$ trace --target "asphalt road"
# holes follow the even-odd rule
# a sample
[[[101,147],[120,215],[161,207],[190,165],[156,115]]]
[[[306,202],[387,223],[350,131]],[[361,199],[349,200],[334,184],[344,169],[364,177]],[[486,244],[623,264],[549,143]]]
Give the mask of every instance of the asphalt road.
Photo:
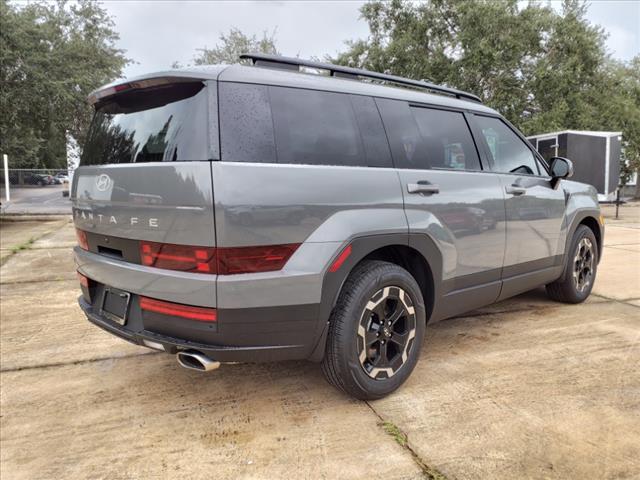
[[[38,215],[43,214],[71,214],[71,203],[68,197],[63,197],[62,192],[70,187],[67,183],[62,185],[51,185],[40,187],[36,186],[10,187],[10,202],[7,203],[5,199],[5,188],[0,188],[0,199],[2,202],[2,213]]]
[[[390,479],[433,478],[436,470],[451,479],[575,478],[640,479],[640,206],[624,206],[620,221],[608,220],[603,257],[592,296],[581,306],[552,303],[540,289],[480,310],[430,326],[419,364],[410,379],[397,393],[376,402],[358,402],[339,393],[324,381],[317,365],[304,362],[226,365],[207,375],[180,368],[173,357],[128,344],[87,323],[75,302],[79,292],[70,250],[75,242],[70,221],[0,223],[2,262],[0,269],[0,477],[4,479],[98,478],[128,479],[195,478]],[[14,254],[14,245],[29,245]]]

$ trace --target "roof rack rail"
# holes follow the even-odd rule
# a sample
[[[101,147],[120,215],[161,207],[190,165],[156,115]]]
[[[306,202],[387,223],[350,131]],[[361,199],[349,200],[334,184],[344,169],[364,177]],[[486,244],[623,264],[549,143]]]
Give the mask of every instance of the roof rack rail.
[[[298,71],[300,67],[304,67],[320,69],[329,71],[331,76],[351,79],[368,78],[404,85],[421,88],[450,95],[460,99],[465,99],[477,102],[482,103],[481,99],[475,95],[467,92],[430,83],[366,70],[347,67],[321,62],[317,62],[296,58],[268,54],[256,53],[248,53],[240,55],[240,59],[248,59],[252,61],[253,65],[267,67]]]

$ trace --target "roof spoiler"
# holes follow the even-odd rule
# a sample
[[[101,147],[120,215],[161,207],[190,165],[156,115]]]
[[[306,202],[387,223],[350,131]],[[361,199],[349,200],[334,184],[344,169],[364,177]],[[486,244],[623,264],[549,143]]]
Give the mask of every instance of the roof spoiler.
[[[432,91],[449,95],[459,99],[469,100],[482,103],[481,99],[477,96],[473,94],[459,90],[438,85],[427,82],[409,79],[402,77],[337,65],[327,63],[310,61],[302,59],[268,54],[256,53],[247,53],[240,55],[240,59],[247,59],[251,60],[253,65],[281,69],[299,71],[299,67],[304,67],[327,70],[331,76],[358,80],[362,78],[374,79],[397,84],[425,89]]]
[[[137,89],[142,89],[159,86],[184,82],[193,82],[198,80],[197,78],[189,77],[167,76],[158,77],[138,80],[115,84],[111,84],[91,92],[88,97],[88,102],[92,105],[94,105],[106,98],[126,91]]]

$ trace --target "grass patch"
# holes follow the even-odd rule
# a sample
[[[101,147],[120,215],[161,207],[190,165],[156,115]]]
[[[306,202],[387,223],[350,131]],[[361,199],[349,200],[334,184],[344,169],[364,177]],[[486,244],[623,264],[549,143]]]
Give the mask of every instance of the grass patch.
[[[36,240],[33,236],[32,238],[31,238],[27,241],[21,244],[15,246],[11,248],[11,252],[14,254],[19,252],[20,251],[25,250],[31,248],[31,247]]]
[[[403,447],[405,447],[407,443],[407,436],[393,423],[388,421],[384,421],[381,425],[385,432],[393,438],[397,443]]]
[[[401,447],[409,451],[415,461],[421,469],[425,479],[430,480],[448,480],[446,476],[436,469],[425,463],[408,444],[408,437],[400,428],[391,422],[387,421],[384,421],[379,423],[379,424],[387,434],[393,438]]]

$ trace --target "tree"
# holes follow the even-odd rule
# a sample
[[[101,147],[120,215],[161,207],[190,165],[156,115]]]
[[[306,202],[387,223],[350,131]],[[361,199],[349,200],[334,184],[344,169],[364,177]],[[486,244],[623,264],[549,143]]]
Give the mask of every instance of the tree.
[[[361,10],[362,17],[368,22],[371,33],[368,39],[349,43],[349,49],[335,59],[337,63],[376,70],[417,79],[423,79],[477,93],[490,105],[499,108],[510,120],[514,120],[529,107],[530,98],[524,86],[531,76],[535,61],[542,54],[546,26],[554,14],[548,7],[530,6],[519,10],[517,0],[489,2],[470,2],[463,0],[434,0],[422,3],[394,0],[390,2],[376,1],[364,5]]]
[[[256,35],[249,36],[243,33],[238,28],[233,28],[227,33],[220,34],[218,44],[212,48],[205,47],[197,50],[198,52],[193,59],[193,64],[198,65],[229,64],[234,64],[239,62],[239,56],[244,53],[257,52],[278,55],[275,38],[275,29],[270,35],[265,31],[259,39]],[[179,62],[174,62],[173,67],[180,67]]]
[[[524,5],[516,0],[470,2],[466,0],[432,0],[420,3],[398,0],[387,1],[375,0],[361,7],[361,16],[369,23],[370,34],[367,39],[348,42],[346,51],[329,61],[345,65],[390,73],[416,79],[423,79],[476,93],[490,106],[498,110],[527,134],[567,129],[622,130],[625,142],[625,155],[630,168],[640,168],[640,56],[627,64],[611,60],[605,49],[606,32],[586,20],[587,5],[582,0],[564,0],[560,14],[547,6],[534,2]]]
[[[0,79],[2,86],[0,93],[0,134],[2,152],[9,155],[12,166],[26,168],[50,167],[57,168],[66,166],[66,135],[71,134],[83,146],[93,109],[86,102],[87,95],[96,88],[121,76],[122,68],[129,62],[115,45],[118,36],[113,27],[113,22],[104,9],[94,0],[82,0],[76,3],[68,3],[62,0],[56,3],[37,2],[19,5],[0,0]]]

